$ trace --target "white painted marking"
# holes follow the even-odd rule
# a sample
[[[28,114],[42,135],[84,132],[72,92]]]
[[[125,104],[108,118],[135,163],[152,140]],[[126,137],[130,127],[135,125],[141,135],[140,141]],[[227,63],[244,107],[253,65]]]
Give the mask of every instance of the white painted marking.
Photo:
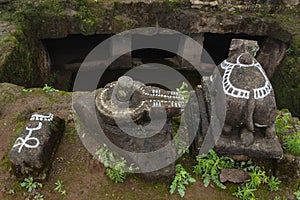
[[[24,139],[20,137],[17,138],[14,145],[13,144],[13,148],[20,146],[18,152],[19,153],[21,152],[23,147],[25,146],[27,148],[37,148],[39,146],[40,142],[37,138],[33,137],[31,137],[32,132],[38,130],[40,130],[42,128],[42,124],[43,123],[39,122],[38,126],[34,128],[30,128],[26,127],[26,131],[27,130],[29,131],[28,135]],[[35,145],[27,144],[27,141],[34,141],[37,143],[33,144]]]
[[[51,113],[48,114],[50,115],[46,115],[34,114],[31,116],[30,121],[52,121],[53,119],[53,114]]]
[[[261,99],[269,95],[272,89],[272,88],[271,84],[266,75],[263,69],[259,63],[255,63],[254,59],[251,64],[242,64],[239,62],[239,58],[244,54],[241,54],[237,59],[236,63],[232,63],[225,60],[221,63],[221,68],[225,70],[223,77],[223,89],[225,93],[225,94],[238,98],[242,98],[249,99],[250,97],[250,91],[238,88],[232,85],[230,81],[230,76],[232,71],[236,66],[243,67],[254,67],[258,69],[259,69],[265,80],[265,85],[262,87],[253,89],[254,93],[254,99]]]

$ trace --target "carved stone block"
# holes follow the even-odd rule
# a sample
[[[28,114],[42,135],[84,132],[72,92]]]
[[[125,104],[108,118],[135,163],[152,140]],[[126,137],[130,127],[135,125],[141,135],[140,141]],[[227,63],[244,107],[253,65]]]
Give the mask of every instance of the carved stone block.
[[[205,80],[212,80],[203,82],[203,96],[198,94],[199,98],[206,102],[208,110],[208,119],[211,119],[212,113],[217,113],[218,105],[210,107],[211,102],[210,95],[217,97],[221,94],[225,94],[226,103],[225,107],[226,113],[223,130],[219,138],[215,138],[215,143],[214,148],[220,155],[245,155],[250,157],[269,158],[281,158],[283,153],[282,149],[275,131],[274,124],[276,116],[276,105],[273,88],[262,67],[256,60],[254,56],[258,50],[258,46],[256,41],[233,39],[231,45],[228,59],[224,60],[218,68],[220,72],[221,76],[220,80],[213,76]],[[205,84],[217,85],[218,82],[222,85],[224,91],[217,91],[210,93],[205,86]],[[203,145],[198,142],[197,146]],[[202,137],[206,137],[204,132]]]
[[[22,131],[19,136],[16,140],[9,154],[9,160],[11,161],[13,169],[17,177],[28,176],[32,176],[36,179],[40,179],[42,180],[46,178],[47,169],[51,161],[52,156],[59,142],[61,137],[64,130],[64,120],[54,116],[51,113],[46,115],[34,114],[31,116],[30,121],[27,125]]]

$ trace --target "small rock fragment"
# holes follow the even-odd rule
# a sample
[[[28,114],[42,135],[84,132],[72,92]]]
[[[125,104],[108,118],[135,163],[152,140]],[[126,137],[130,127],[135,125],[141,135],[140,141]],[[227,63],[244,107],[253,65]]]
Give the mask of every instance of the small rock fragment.
[[[225,169],[221,169],[220,180],[223,183],[227,181],[234,183],[242,183],[249,179],[250,177],[248,173],[240,169],[236,169],[226,168]]]

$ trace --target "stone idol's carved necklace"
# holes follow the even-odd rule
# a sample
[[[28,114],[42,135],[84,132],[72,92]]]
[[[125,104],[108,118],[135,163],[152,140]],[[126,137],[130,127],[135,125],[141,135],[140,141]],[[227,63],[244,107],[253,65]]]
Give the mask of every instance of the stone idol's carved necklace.
[[[240,58],[243,54],[241,54],[237,59],[236,63],[232,63],[225,60],[221,63],[221,68],[225,70],[223,77],[223,87],[225,94],[238,98],[242,98],[249,99],[250,97],[250,92],[249,90],[241,89],[236,87],[230,82],[230,78],[232,71],[235,67],[254,67],[258,69],[259,69],[265,80],[265,83],[263,87],[253,89],[254,93],[254,99],[261,99],[269,95],[272,89],[272,88],[271,84],[266,75],[262,67],[258,62],[254,61],[250,64],[241,64],[239,60]]]

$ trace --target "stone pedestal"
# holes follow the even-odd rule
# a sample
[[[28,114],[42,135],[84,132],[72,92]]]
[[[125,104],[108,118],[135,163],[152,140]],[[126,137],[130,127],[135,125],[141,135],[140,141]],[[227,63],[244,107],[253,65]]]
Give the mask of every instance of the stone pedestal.
[[[151,180],[168,179],[175,174],[175,162],[172,162],[176,156],[175,148],[172,147],[173,151],[169,151],[163,155],[159,155],[160,157],[156,158],[154,163],[151,160],[151,153],[149,159],[142,159],[142,157],[134,157],[135,153],[143,153],[154,152],[172,143],[173,135],[173,130],[171,121],[167,121],[164,127],[152,137],[140,138],[132,136],[122,130],[115,124],[106,123],[95,109],[96,105],[94,100],[95,96],[91,93],[86,92],[81,94],[79,92],[74,101],[73,107],[77,115],[76,122],[78,126],[77,130],[82,141],[85,146],[92,154],[97,151],[97,149],[105,144],[109,147],[112,147],[111,151],[117,159],[121,158],[125,158],[127,167],[133,164],[134,168],[139,168],[140,170],[143,166],[147,166],[150,170],[152,164],[154,167],[158,162],[165,163],[171,163],[167,166],[152,172],[139,174],[144,178]],[[118,148],[122,150],[118,150],[114,151],[114,148]],[[156,130],[156,127],[151,127],[155,130]],[[140,172],[134,170],[132,172]],[[157,123],[153,123],[154,126]]]
[[[219,155],[230,156],[240,155],[244,155],[250,158],[268,158],[281,159],[283,154],[283,153],[279,140],[277,136],[271,139],[269,139],[265,138],[263,133],[258,129],[255,130],[254,137],[254,142],[252,145],[248,146],[243,145],[238,135],[238,129],[234,130],[232,130],[232,134],[228,135],[229,136],[221,135],[221,136],[217,142],[214,148],[214,149]]]

